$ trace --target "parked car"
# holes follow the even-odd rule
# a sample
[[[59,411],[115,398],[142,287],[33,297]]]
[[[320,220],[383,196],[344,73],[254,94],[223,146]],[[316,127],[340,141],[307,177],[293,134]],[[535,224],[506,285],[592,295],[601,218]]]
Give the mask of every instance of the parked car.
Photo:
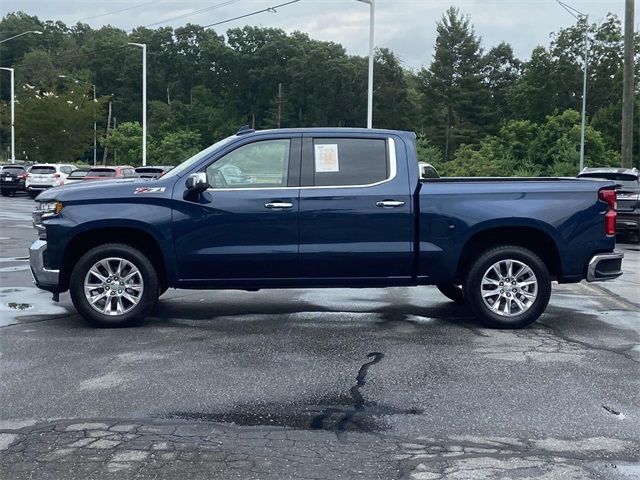
[[[0,171],[0,191],[3,196],[9,196],[18,191],[26,191],[25,183],[27,175],[27,167],[23,165],[13,164],[8,165],[4,165]]]
[[[419,180],[414,133],[390,130],[323,128],[315,129],[242,130],[192,157],[159,179],[143,182],[111,182],[50,190],[39,196],[33,222],[39,237],[30,247],[30,263],[36,285],[55,294],[69,290],[76,310],[96,326],[122,326],[138,322],[151,313],[159,295],[169,288],[257,290],[267,288],[333,287],[344,288],[436,285],[448,298],[465,303],[480,320],[492,327],[517,328],[531,324],[546,310],[553,280],[562,283],[605,280],[620,277],[623,254],[615,251],[616,185],[614,181],[555,178],[435,179]],[[249,177],[246,183],[229,184],[217,173],[228,165],[238,167]],[[250,182],[252,175],[270,180],[258,183]]]
[[[154,179],[161,177],[169,171],[175,167],[173,166],[145,166],[141,167],[137,167],[135,170],[136,174],[139,178]]]
[[[70,173],[64,181],[64,185],[67,185],[77,183],[83,181],[87,174],[91,169],[89,168],[77,168]]]
[[[26,189],[29,195],[33,198],[46,189],[63,185],[66,178],[76,167],[69,164],[35,164],[28,169],[26,181]]]
[[[107,180],[111,179],[130,178],[136,176],[134,167],[128,166],[111,166],[109,167],[95,167],[90,169],[84,178],[84,181]]]
[[[640,242],[640,171],[635,168],[630,169],[622,168],[584,168],[578,175],[579,178],[600,178],[615,181],[619,186],[617,190],[617,208],[616,231],[620,234],[629,234],[633,235],[637,242]]]
[[[424,180],[425,179],[429,179],[440,178],[440,176],[435,168],[431,164],[424,162],[419,162],[420,179]]]

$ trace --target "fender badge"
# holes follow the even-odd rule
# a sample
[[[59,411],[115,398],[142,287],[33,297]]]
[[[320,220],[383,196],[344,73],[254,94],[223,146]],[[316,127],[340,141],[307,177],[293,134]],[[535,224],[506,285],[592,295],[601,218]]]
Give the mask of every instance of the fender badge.
[[[140,194],[157,193],[161,193],[165,191],[165,187],[139,187],[135,189],[134,194]]]

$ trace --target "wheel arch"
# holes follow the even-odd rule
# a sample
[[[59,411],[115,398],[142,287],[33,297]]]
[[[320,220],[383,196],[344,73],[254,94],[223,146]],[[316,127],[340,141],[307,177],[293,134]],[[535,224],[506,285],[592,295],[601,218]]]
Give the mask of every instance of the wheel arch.
[[[69,282],[74,265],[86,252],[95,247],[109,243],[117,243],[132,246],[146,255],[154,266],[161,284],[168,285],[168,274],[164,256],[158,242],[153,235],[142,229],[134,227],[102,227],[80,232],[70,240],[65,249],[60,276],[61,291],[66,291],[69,287]]]
[[[552,279],[558,279],[562,273],[562,264],[557,244],[551,235],[540,228],[528,226],[498,226],[485,229],[475,233],[466,241],[461,251],[456,270],[456,279],[463,279],[474,260],[485,250],[501,245],[512,245],[527,248],[540,257],[547,268]]]

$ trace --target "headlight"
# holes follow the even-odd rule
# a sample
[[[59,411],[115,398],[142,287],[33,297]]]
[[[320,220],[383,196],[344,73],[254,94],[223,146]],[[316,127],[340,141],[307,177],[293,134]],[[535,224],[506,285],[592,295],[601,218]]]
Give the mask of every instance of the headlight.
[[[43,224],[43,220],[61,212],[63,208],[63,204],[57,200],[52,202],[36,202],[36,209],[34,210],[32,215],[33,219],[33,226],[37,231],[40,239],[45,240],[46,238],[46,230]]]
[[[36,211],[42,218],[46,218],[49,216],[60,213],[63,208],[63,204],[58,201],[53,201],[51,202],[38,202],[36,207]]]

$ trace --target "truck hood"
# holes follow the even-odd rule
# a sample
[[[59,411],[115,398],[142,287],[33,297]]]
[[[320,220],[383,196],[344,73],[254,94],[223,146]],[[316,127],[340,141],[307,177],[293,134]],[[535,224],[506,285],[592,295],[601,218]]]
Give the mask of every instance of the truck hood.
[[[59,187],[51,188],[44,191],[37,197],[36,201],[79,201],[102,200],[112,198],[132,197],[136,192],[137,187],[159,188],[166,187],[170,182],[159,180],[153,181],[153,180],[133,178],[95,181],[82,181]]]

